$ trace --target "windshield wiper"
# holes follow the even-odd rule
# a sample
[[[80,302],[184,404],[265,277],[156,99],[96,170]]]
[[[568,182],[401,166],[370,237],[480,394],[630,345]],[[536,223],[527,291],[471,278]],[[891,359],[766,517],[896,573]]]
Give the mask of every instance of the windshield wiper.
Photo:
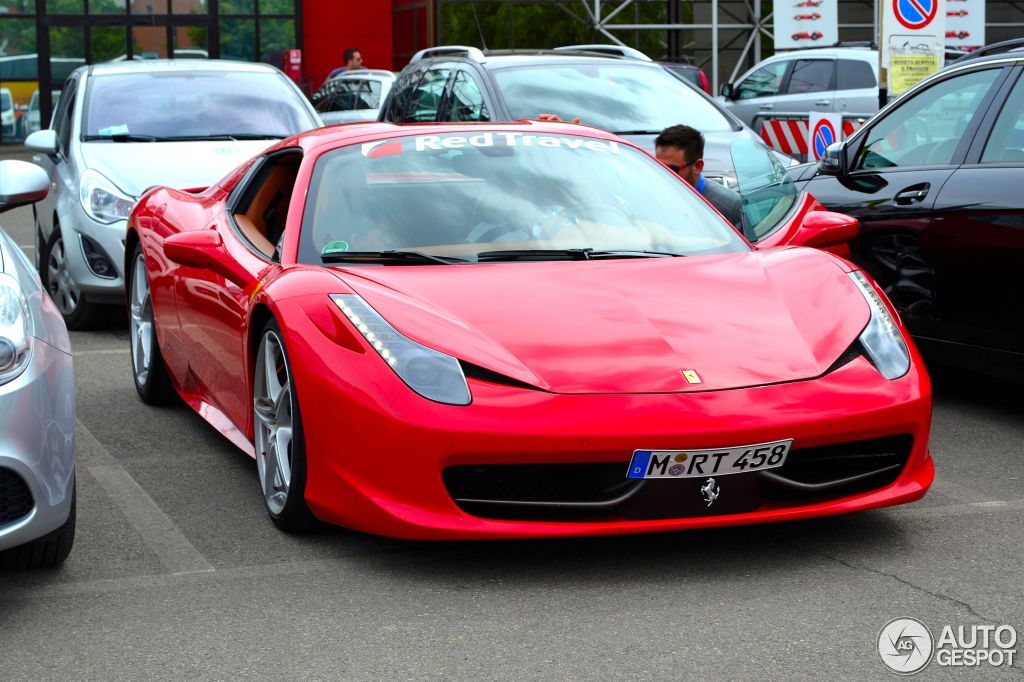
[[[663,131],[659,130],[626,130],[624,131],[612,131],[612,135],[613,134],[621,136],[626,135],[658,135]]]
[[[685,254],[645,250],[597,250],[590,248],[572,248],[568,249],[524,249],[489,251],[477,253],[478,262],[511,261],[582,260],[595,260],[625,258],[680,257]]]
[[[166,141],[172,138],[167,138],[154,136],[137,134],[120,133],[111,135],[86,135],[82,137],[82,141],[97,141],[126,142],[159,142]]]
[[[441,264],[445,265],[470,262],[465,259],[452,257],[442,257],[416,251],[392,250],[382,251],[349,251],[321,254],[322,261],[326,263],[361,263],[430,265]]]

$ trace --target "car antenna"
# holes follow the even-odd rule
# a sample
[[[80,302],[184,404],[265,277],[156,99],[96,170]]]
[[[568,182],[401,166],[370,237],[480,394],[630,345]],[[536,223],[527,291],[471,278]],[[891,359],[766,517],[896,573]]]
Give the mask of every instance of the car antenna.
[[[480,24],[475,5],[471,5],[472,10],[475,22],[477,27],[482,49],[487,50],[488,49],[486,43],[482,30],[481,24]]]

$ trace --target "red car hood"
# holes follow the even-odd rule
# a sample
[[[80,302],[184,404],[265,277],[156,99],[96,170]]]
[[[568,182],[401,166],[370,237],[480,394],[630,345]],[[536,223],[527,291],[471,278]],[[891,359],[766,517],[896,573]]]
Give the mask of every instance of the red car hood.
[[[336,268],[337,274],[403,334],[427,346],[536,387],[558,393],[639,393],[719,390],[820,377],[863,331],[870,314],[867,303],[835,259],[813,250],[784,248],[767,252],[679,258],[567,262],[527,262],[463,265],[449,267],[417,266]],[[684,378],[681,370],[694,370],[702,383],[688,383]]]

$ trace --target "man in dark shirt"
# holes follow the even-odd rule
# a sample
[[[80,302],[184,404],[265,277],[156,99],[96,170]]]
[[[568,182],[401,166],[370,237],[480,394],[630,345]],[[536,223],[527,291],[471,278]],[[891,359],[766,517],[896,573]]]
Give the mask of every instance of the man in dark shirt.
[[[701,174],[703,169],[704,137],[698,130],[686,125],[675,125],[664,129],[655,141],[655,157],[692,185],[702,195],[728,220],[737,228],[742,230],[742,205],[739,195],[735,192],[714,181],[707,181]]]

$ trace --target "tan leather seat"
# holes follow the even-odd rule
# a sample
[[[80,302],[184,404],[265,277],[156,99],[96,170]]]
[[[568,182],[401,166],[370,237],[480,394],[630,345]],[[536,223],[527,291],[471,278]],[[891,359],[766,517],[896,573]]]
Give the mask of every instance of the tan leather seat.
[[[266,236],[255,224],[253,220],[244,214],[235,214],[234,216],[236,223],[246,239],[269,258],[273,256],[275,247]]]

